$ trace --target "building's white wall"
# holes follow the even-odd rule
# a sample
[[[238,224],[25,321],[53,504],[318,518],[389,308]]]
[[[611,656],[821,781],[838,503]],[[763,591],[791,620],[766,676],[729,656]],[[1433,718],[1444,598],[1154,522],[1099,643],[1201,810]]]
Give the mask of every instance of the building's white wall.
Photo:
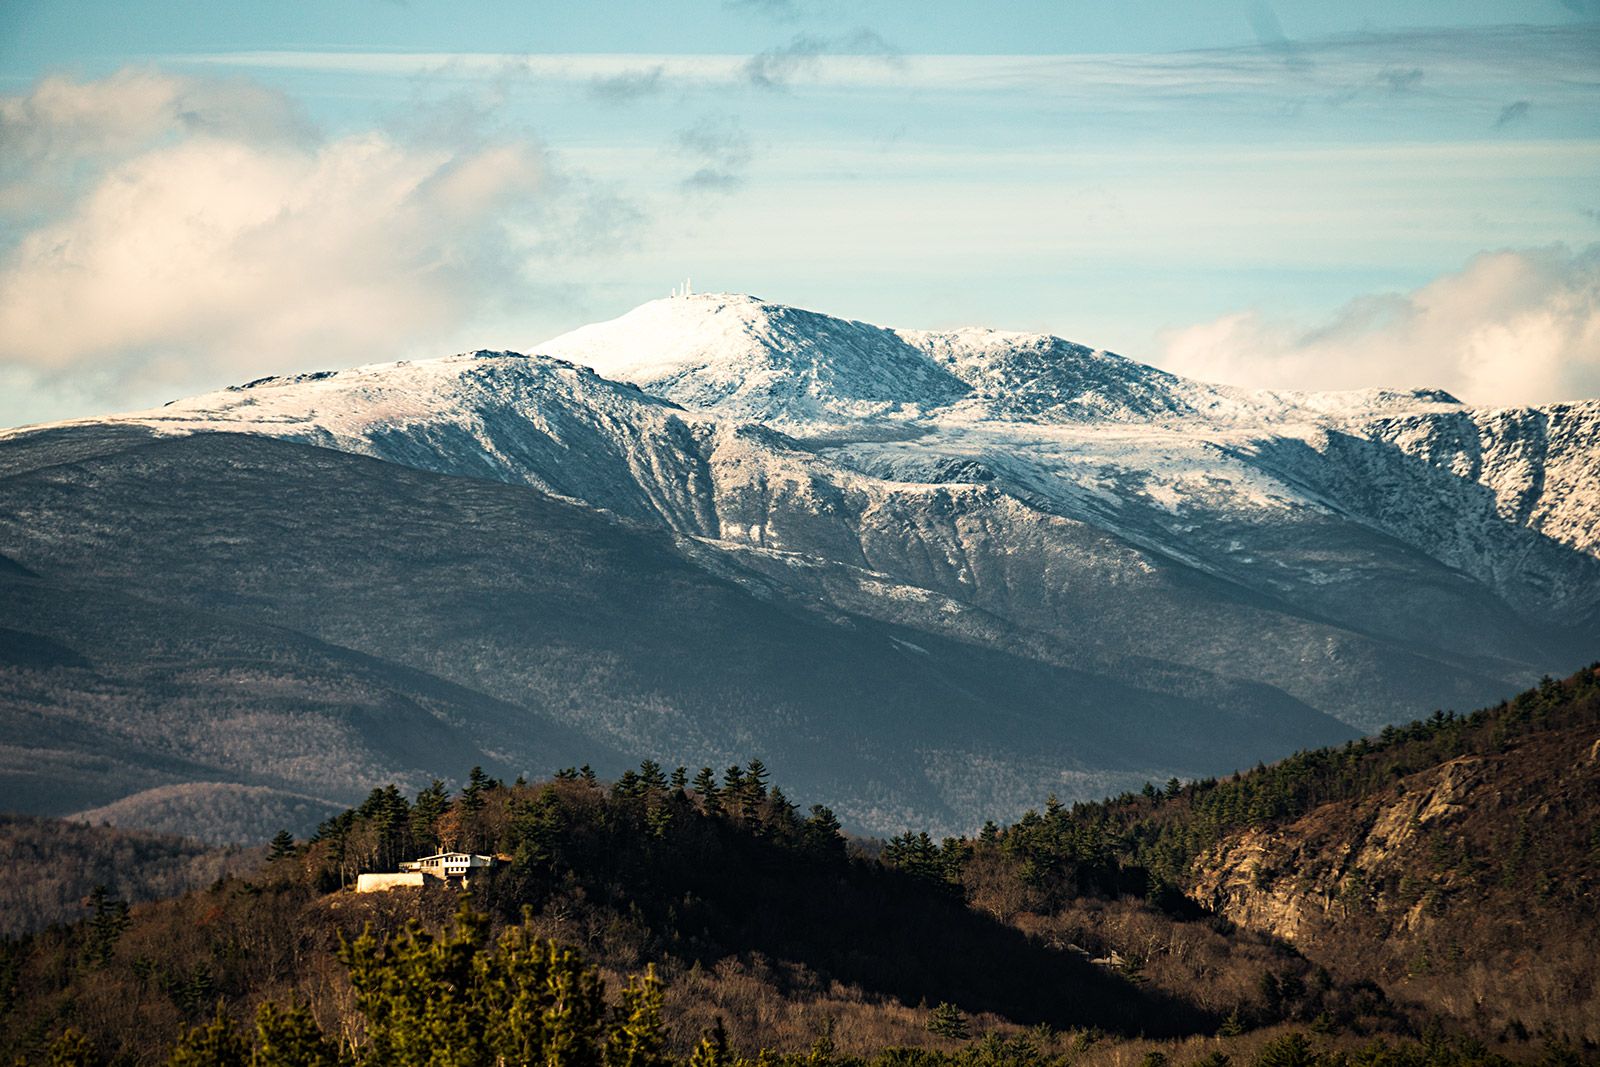
[[[368,892],[383,891],[403,886],[421,886],[425,884],[425,875],[417,870],[406,872],[393,872],[363,873],[357,877],[356,892]]]

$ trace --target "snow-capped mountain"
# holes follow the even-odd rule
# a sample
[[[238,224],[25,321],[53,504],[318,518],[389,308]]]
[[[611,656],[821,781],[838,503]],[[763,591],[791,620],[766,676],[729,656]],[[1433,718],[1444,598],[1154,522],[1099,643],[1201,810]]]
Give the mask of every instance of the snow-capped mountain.
[[[1048,721],[1053,700],[1085,738],[1083,693],[1097,692],[1103,718],[1128,726],[1074,750],[1067,730],[1042,759],[995,722],[966,721],[931,695],[930,716],[956,716],[918,744],[914,722],[881,721],[856,743],[905,747],[921,787],[878,781],[853,794],[855,825],[890,831],[922,814],[951,826],[1014,809],[1051,791],[1084,796],[1139,776],[1212,773],[1233,767],[1157,744],[1132,760],[1115,758],[1131,729],[1233,706],[1301,723],[1294,745],[1421,714],[1436,706],[1469,707],[1592,657],[1600,636],[1600,401],[1503,411],[1472,410],[1442,392],[1262,393],[1200,383],[1054,337],[980,330],[898,331],[728,294],[663,299],[534,347],[533,354],[494,352],[266,379],[135,414],[0,435],[0,486],[18,500],[19,478],[41,478],[38,454],[75,454],[67,441],[130,434],[139,442],[230,432],[364,456],[423,472],[520,486],[643,531],[663,531],[693,570],[818,625],[879,634],[880,652],[938,675],[930,644],[962,666],[950,685],[983,688],[986,655],[1037,666],[1042,691],[1008,697]],[[763,707],[732,716],[666,684],[653,698],[667,711],[661,723],[573,702],[554,718],[619,753],[690,761],[752,752],[763,738],[803,761],[793,738],[780,744]],[[437,656],[388,636],[354,638],[308,610],[302,632],[364,654],[396,658],[464,689],[516,706],[527,669]],[[0,553],[35,575],[54,550],[11,508]],[[70,524],[72,507],[55,501],[51,515]],[[1049,696],[1068,677],[1081,693]],[[604,655],[626,655],[623,632]]]

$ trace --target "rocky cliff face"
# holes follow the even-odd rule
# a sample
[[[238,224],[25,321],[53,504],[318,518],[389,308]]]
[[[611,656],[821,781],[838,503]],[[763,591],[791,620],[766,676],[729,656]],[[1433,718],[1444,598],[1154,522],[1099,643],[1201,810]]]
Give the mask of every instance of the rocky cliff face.
[[[1600,744],[1592,725],[1508,739],[1499,753],[1463,756],[1400,778],[1361,800],[1325,805],[1288,824],[1242,830],[1224,839],[1193,862],[1189,891],[1196,901],[1239,924],[1285,938],[1317,961],[1349,975],[1373,975],[1393,991],[1470,1018],[1498,1005],[1493,1027],[1552,1019],[1586,1033],[1578,1020],[1595,1018],[1600,996],[1588,977],[1590,945],[1598,934],[1595,819],[1600,798]]]

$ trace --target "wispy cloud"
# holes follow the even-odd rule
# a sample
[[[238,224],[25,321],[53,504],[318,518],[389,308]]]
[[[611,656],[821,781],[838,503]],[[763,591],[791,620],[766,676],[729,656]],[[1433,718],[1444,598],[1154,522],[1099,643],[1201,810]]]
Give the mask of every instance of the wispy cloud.
[[[1472,403],[1503,405],[1563,401],[1600,395],[1600,244],[1577,251],[1560,246],[1484,252],[1461,268],[1407,293],[1372,293],[1351,301],[1323,322],[1274,321],[1250,310],[1166,334],[1159,364],[1192,377],[1257,387],[1339,389],[1377,386],[1442,388]]]
[[[1288,68],[1298,70],[1310,69],[1311,62],[1302,52],[1298,45],[1286,36],[1273,9],[1262,0],[1258,0],[1247,9],[1247,19],[1262,49],[1275,56]]]
[[[572,82],[587,87],[599,80],[631,78],[660,69],[655,85],[664,90],[795,87],[961,91],[966,92],[1023,91],[1064,103],[1083,101],[1108,109],[1144,110],[1195,101],[1209,105],[1235,97],[1254,103],[1264,93],[1283,92],[1296,98],[1330,98],[1375,87],[1409,93],[1415,104],[1458,109],[1494,95],[1502,102],[1528,82],[1540,85],[1541,102],[1590,103],[1597,95],[1592,59],[1600,47],[1600,26],[1521,26],[1347,34],[1292,42],[1294,54],[1309,63],[1286,67],[1282,48],[1268,44],[1160,54],[1004,55],[898,53],[868,30],[842,36],[801,35],[755,56],[647,53],[611,54],[246,52],[167,57],[171,63],[241,68],[323,70],[407,77],[422,73],[472,78],[514,62],[533,82]]]
[[[665,63],[659,62],[607,75],[595,75],[590,82],[590,92],[592,96],[605,102],[621,104],[660,94],[664,88]]]
[[[763,89],[784,89],[799,76],[813,77],[820,71],[822,57],[833,55],[874,57],[894,68],[899,68],[899,53],[886,41],[872,30],[858,29],[849,34],[835,37],[810,34],[798,34],[785,44],[753,55],[744,66],[744,77],[751,84]]]
[[[1408,69],[1391,68],[1380,72],[1379,78],[1388,88],[1390,92],[1398,94],[1416,90],[1423,80],[1425,73],[1421,68],[1412,67]]]
[[[685,188],[696,191],[728,191],[741,185],[754,154],[750,139],[736,117],[728,115],[705,116],[693,125],[678,132],[675,139],[676,150],[696,161],[695,169],[682,183]]]
[[[1532,104],[1526,100],[1518,100],[1503,107],[1494,123],[1494,127],[1499,130],[1527,117]]]

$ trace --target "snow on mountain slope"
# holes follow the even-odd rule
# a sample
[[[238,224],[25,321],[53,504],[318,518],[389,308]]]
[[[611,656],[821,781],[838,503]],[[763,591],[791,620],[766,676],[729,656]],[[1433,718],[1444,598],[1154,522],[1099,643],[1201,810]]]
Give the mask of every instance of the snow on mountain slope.
[[[590,366],[606,376],[629,381],[687,407],[713,409],[724,415],[768,423],[780,427],[908,415],[958,399],[969,391],[967,385],[890,330],[730,294],[698,294],[650,302],[614,320],[585,327],[538,346],[538,351]]]
[[[977,482],[999,487],[1045,511],[1101,525],[1147,547],[1264,592],[1277,592],[1296,565],[1279,559],[1265,569],[1237,536],[1210,552],[1193,533],[1241,522],[1254,527],[1332,514],[1479,580],[1532,617],[1554,622],[1591,612],[1600,591],[1600,573],[1593,569],[1600,519],[1592,420],[1585,405],[1536,412],[1476,413],[1441,391],[1368,390],[1327,393],[1249,391],[1197,382],[1050,336],[977,329],[893,332],[740,297],[710,294],[651,302],[613,322],[592,325],[539,346],[699,411],[729,418],[760,418],[807,442],[822,457],[876,479],[913,483]],[[1319,587],[1342,582],[1340,569],[1311,570],[1302,576]],[[1495,497],[1489,514],[1478,503],[1483,488]],[[1352,467],[1351,451],[1371,452]],[[1477,516],[1463,534],[1462,514]]]
[[[163,435],[222,430],[255,433],[367,455],[438,472],[526,484],[632,518],[659,521],[695,533],[715,532],[716,522],[704,481],[704,457],[721,433],[718,423],[562,360],[506,352],[481,351],[436,360],[368,365],[347,370],[267,378],[120,417],[115,421],[147,427]]]
[[[1133,671],[1174,692],[1204,676],[1261,683],[1365,728],[1435,703],[1462,706],[1576,662],[1600,637],[1594,408],[1477,413],[1439,392],[1267,393],[1207,385],[1052,337],[981,330],[898,332],[738,296],[714,294],[658,301],[538,346],[540,354],[486,353],[257,382],[117,419],[166,433],[227,430],[274,435],[445,473],[520,483],[706,541],[695,557],[773,595],[954,634],[1076,668]]]

